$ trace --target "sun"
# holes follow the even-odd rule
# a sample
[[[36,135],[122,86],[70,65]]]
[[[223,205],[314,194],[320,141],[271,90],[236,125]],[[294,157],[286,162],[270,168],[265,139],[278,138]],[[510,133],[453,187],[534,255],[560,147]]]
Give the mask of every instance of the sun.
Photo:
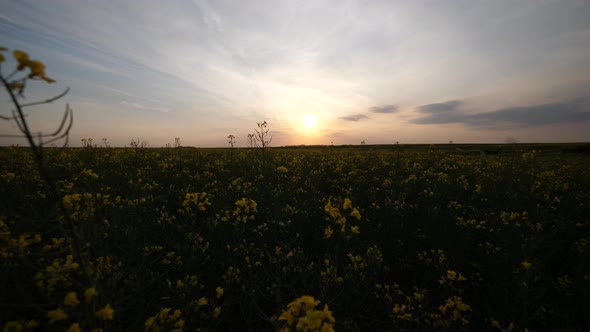
[[[314,127],[315,126],[317,121],[317,117],[315,115],[311,114],[306,114],[302,119],[303,124],[306,128],[310,129]]]

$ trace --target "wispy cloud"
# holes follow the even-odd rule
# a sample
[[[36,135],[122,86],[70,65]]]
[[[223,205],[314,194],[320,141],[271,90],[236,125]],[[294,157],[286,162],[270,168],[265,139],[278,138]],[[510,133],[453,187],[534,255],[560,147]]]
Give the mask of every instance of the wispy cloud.
[[[398,111],[398,107],[394,105],[384,105],[382,106],[377,106],[369,108],[369,111],[373,113],[377,113],[388,114],[397,113]]]
[[[169,113],[171,109],[162,106],[156,105],[147,105],[142,103],[136,102],[122,101],[121,104],[128,107],[139,110],[144,111],[152,112]]]
[[[246,119],[274,119],[282,126],[297,126],[300,111],[329,114],[347,130],[374,131],[375,136],[389,141],[389,124],[402,123],[408,115],[414,124],[463,123],[470,127],[517,126],[537,126],[547,123],[565,124],[559,130],[569,133],[567,123],[587,121],[587,111],[569,99],[585,95],[590,77],[590,47],[588,36],[590,26],[584,1],[553,1],[521,0],[517,6],[506,1],[469,3],[432,1],[427,3],[386,1],[326,0],[309,3],[290,1],[269,4],[267,0],[233,1],[192,0],[174,2],[122,0],[116,2],[52,0],[3,1],[0,16],[0,34],[5,47],[22,49],[46,63],[50,76],[73,88],[68,97],[94,103],[101,109],[116,108],[118,113],[101,112],[103,123],[121,124],[121,113],[129,112],[132,120],[137,111],[172,112],[167,119],[170,128],[186,128],[185,135],[218,144],[218,134],[209,124],[223,118],[226,126],[249,132],[251,128],[242,127]],[[91,112],[77,114],[77,124],[95,125]],[[440,100],[444,102],[419,106],[415,113],[403,112],[403,105],[423,105],[426,100]],[[473,112],[470,96],[480,96],[486,100]],[[499,109],[497,100],[513,100],[516,107]],[[161,123],[144,123],[147,132],[156,132]],[[352,132],[343,132],[347,140],[356,141]],[[543,104],[548,100],[564,100],[553,104]],[[415,135],[431,135],[430,129]],[[354,130],[343,121],[356,123]],[[111,135],[120,136],[113,128]]]
[[[359,121],[368,119],[368,116],[367,116],[363,114],[354,114],[356,115],[352,115],[340,117],[338,118],[345,121],[357,122]]]

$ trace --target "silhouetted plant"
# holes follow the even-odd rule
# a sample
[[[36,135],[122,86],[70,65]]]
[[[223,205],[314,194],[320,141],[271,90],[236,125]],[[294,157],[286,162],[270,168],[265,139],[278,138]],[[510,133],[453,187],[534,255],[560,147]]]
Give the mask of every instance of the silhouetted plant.
[[[230,134],[230,135],[227,136],[228,140],[228,144],[229,143],[231,148],[233,148],[235,143],[236,143],[235,138],[235,136]]]
[[[258,129],[255,129],[255,134],[254,138],[255,145],[261,149],[261,157],[264,166],[267,162],[267,148],[270,144],[272,140],[272,136],[269,135],[268,123],[265,121],[257,123]]]
[[[129,142],[130,147],[134,148],[135,149],[145,148],[149,147],[149,146],[148,142],[144,140],[142,141],[141,142],[139,138],[135,139],[131,139],[130,144]]]
[[[235,136],[231,134],[227,136],[229,145],[230,145],[230,165],[233,165],[233,149],[236,142],[235,140]]]
[[[16,124],[21,134],[1,134],[2,137],[26,138],[36,158],[42,160],[42,154],[40,148],[57,140],[64,139],[64,146],[68,144],[69,132],[73,123],[73,113],[67,104],[61,123],[55,131],[49,134],[38,133],[35,139],[26,119],[25,108],[50,103],[63,97],[68,93],[69,88],[60,94],[45,100],[26,103],[22,103],[18,98],[24,98],[24,91],[29,80],[43,80],[49,83],[56,82],[52,79],[47,77],[45,73],[45,67],[43,63],[37,60],[30,59],[27,53],[18,50],[14,50],[13,55],[17,63],[17,68],[8,75],[4,76],[0,69],[0,78],[5,89],[8,93],[15,108],[12,112],[11,116],[0,115],[0,119],[9,121],[13,120]],[[19,77],[14,78],[25,69],[29,69],[29,74]],[[5,62],[5,57],[0,52],[0,63]],[[0,47],[0,51],[6,51],[6,48]]]
[[[16,49],[12,53],[17,65],[15,69],[5,77],[0,68],[0,81],[9,95],[14,108],[11,116],[0,116],[1,119],[15,122],[21,134],[11,135],[13,134],[1,135],[3,137],[21,137],[26,138],[38,168],[41,177],[49,187],[50,193],[56,201],[62,213],[64,223],[59,223],[63,231],[69,233],[72,240],[74,258],[79,263],[87,282],[91,281],[87,274],[86,259],[82,254],[82,246],[73,222],[65,206],[57,186],[44,162],[42,146],[64,139],[64,146],[68,144],[69,133],[73,123],[73,112],[67,103],[60,125],[50,134],[38,133],[35,137],[27,121],[27,116],[24,112],[24,108],[51,103],[61,98],[67,94],[70,88],[53,97],[44,100],[26,103],[20,102],[24,97],[24,91],[29,81],[42,80],[48,83],[54,83],[54,80],[46,76],[45,66],[41,61],[30,59],[28,53]],[[5,47],[0,47],[0,64],[6,60],[1,51],[7,51]],[[28,69],[30,73],[23,72]]]
[[[254,152],[255,144],[255,135],[253,134],[248,134],[247,137],[247,141],[248,147],[253,155]]]
[[[82,148],[93,148],[97,146],[93,143],[93,138],[85,138],[81,139]]]
[[[102,138],[102,143],[103,147],[108,148],[110,147],[110,144],[107,138]]]
[[[262,147],[260,148],[264,149],[269,146],[272,140],[272,138],[269,134],[269,130],[268,125],[266,121],[261,122],[263,123],[257,123],[257,125],[258,129],[255,129],[256,134],[255,135],[255,143],[257,147]]]

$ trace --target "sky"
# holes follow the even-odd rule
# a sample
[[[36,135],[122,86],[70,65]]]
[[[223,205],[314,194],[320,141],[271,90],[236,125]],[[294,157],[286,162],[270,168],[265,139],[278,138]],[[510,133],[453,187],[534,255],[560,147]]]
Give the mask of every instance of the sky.
[[[388,144],[435,143],[590,142],[590,0],[521,0],[377,1],[344,0],[326,1],[144,0],[91,1],[87,0],[0,0],[0,46],[22,50],[46,64],[46,73],[57,83],[28,82],[25,102],[43,100],[70,87],[67,96],[50,104],[27,108],[27,119],[34,132],[51,132],[58,126],[67,102],[75,112],[69,145],[80,146],[82,138],[92,138],[97,145],[106,137],[111,146],[125,146],[135,139],[157,148],[180,138],[183,146],[212,147],[228,146],[227,135],[236,136],[236,146],[244,146],[259,122],[267,121],[273,146],[325,144]],[[0,92],[0,115],[8,116],[13,108],[5,91]],[[1,121],[0,134],[18,133],[18,128],[11,121]],[[24,140],[0,137],[0,145],[25,144]],[[12,60],[2,64],[2,75],[7,76],[15,66]]]

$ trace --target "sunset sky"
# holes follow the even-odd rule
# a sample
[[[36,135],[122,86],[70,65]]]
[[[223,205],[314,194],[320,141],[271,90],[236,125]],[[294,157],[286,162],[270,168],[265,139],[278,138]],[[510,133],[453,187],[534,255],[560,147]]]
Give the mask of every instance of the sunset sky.
[[[521,142],[590,142],[590,0],[454,1],[275,1],[165,1],[1,0],[0,5],[0,46],[23,50],[46,64],[48,76],[58,81],[51,85],[33,81],[27,88],[27,102],[45,98],[71,87],[67,96],[53,104],[29,109],[28,119],[35,131],[50,132],[58,123],[66,102],[73,108],[75,120],[70,145],[77,146],[82,138],[108,138],[112,146],[127,146],[131,139],[145,140],[151,146],[163,146],[180,136],[183,146],[227,147],[227,135],[234,134],[238,146],[246,146],[246,135],[253,132],[257,122],[268,121],[274,146],[308,144],[348,144],[435,143],[504,143],[509,139]],[[7,116],[12,108],[7,93],[1,92],[0,114]],[[0,134],[18,132],[14,123],[0,122]],[[2,64],[2,75],[7,75],[14,67],[13,60]],[[0,137],[0,146],[26,142]]]

